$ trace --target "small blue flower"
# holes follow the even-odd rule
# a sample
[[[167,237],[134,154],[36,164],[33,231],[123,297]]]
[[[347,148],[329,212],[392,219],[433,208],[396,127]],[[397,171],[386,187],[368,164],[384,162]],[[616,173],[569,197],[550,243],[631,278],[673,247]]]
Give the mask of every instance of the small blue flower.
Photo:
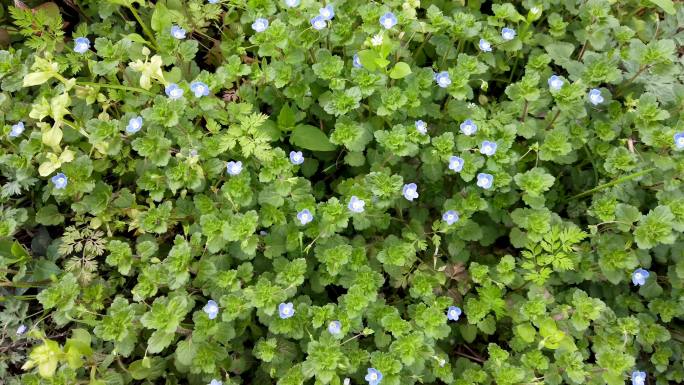
[[[641,371],[633,371],[631,375],[631,377],[632,385],[645,385],[645,381],[647,376],[645,372]]]
[[[326,28],[327,27],[327,23],[326,19],[322,16],[321,15],[317,15],[310,20],[310,22],[312,26],[315,30],[321,30]]]
[[[278,308],[279,312],[279,315],[281,319],[286,319],[291,317],[294,316],[295,311],[294,308],[293,303],[289,302],[291,303],[281,303]]]
[[[21,335],[25,333],[27,329],[27,327],[23,324],[19,326],[16,331],[16,335]]]
[[[453,210],[448,210],[443,214],[442,219],[449,225],[451,225],[459,220],[459,213]]]
[[[351,196],[350,200],[348,204],[348,209],[353,212],[356,213],[361,213],[365,211],[365,201],[364,201],[360,199],[356,196]]]
[[[11,126],[11,130],[8,135],[13,138],[17,137],[23,133],[25,129],[24,124],[22,121],[19,122]]]
[[[365,376],[365,380],[367,381],[369,385],[378,385],[381,381],[383,377],[382,373],[374,368],[368,368],[367,375]]]
[[[460,124],[460,130],[464,135],[469,136],[473,135],[477,130],[477,125],[470,119],[468,119],[464,121],[464,122]]]
[[[319,14],[326,20],[330,20],[334,18],[335,14],[335,13],[331,4],[327,6],[319,9]]]
[[[130,119],[125,129],[127,133],[132,134],[134,134],[141,130],[143,124],[143,120],[141,116],[137,116],[135,117]]]
[[[552,90],[556,91],[561,89],[564,83],[564,82],[561,78],[556,75],[552,75],[547,81],[550,88]]]
[[[171,36],[177,39],[181,40],[186,38],[186,30],[177,25],[173,25],[170,30]]]
[[[209,95],[209,88],[207,84],[203,82],[199,81],[193,81],[190,85],[191,90],[197,98]]]
[[[504,27],[501,31],[501,35],[504,40],[509,41],[514,39],[516,35],[516,31],[513,29]]]
[[[484,39],[480,39],[479,43],[479,47],[481,51],[486,52],[491,52],[492,50],[491,43]]]
[[[453,321],[458,321],[461,314],[462,314],[462,310],[459,307],[455,306],[450,306],[447,311],[447,319]]]
[[[363,67],[359,57],[358,54],[354,54],[353,58],[353,62],[352,63],[355,68],[361,68]]]
[[[492,187],[493,183],[493,175],[485,173],[479,173],[477,176],[477,186],[478,186],[485,189],[489,189]]]
[[[240,161],[230,161],[226,163],[226,165],[227,173],[233,176],[239,175],[241,172],[243,168],[242,162]]]
[[[380,24],[386,29],[390,29],[398,23],[397,18],[392,12],[388,12],[384,14],[379,18],[379,20]]]
[[[641,268],[637,268],[633,273],[632,276],[632,281],[634,285],[638,286],[642,286],[646,283],[646,279],[651,275],[648,271]]]
[[[90,42],[88,38],[84,37],[79,37],[74,40],[74,46],[73,50],[77,53],[82,54],[88,51],[90,47]]]
[[[481,143],[480,149],[480,153],[489,156],[491,156],[495,154],[498,146],[496,142],[492,142],[486,140]]]
[[[410,183],[404,185],[402,190],[402,194],[407,200],[412,201],[420,196],[417,190],[417,186],[416,183]]]
[[[252,25],[252,29],[256,32],[259,33],[264,31],[268,28],[269,24],[268,20],[264,18],[257,18]]]
[[[331,334],[336,335],[341,333],[341,325],[340,321],[334,320],[336,321],[331,321],[328,325],[328,332]]]
[[[435,74],[434,78],[439,87],[444,88],[446,88],[451,84],[451,80],[447,71],[442,71],[436,74]]]
[[[68,178],[65,174],[61,173],[58,173],[51,178],[51,180],[53,184],[55,189],[63,189],[67,186],[68,182]]]
[[[604,99],[599,89],[591,89],[588,94],[589,101],[594,105],[596,105],[600,104],[604,102]]]
[[[292,164],[297,165],[299,165],[303,163],[305,159],[301,151],[291,151],[289,155],[289,158]]]
[[[209,300],[203,308],[203,310],[208,316],[208,318],[212,320],[216,318],[218,314],[219,310],[218,304],[213,300]]]
[[[415,120],[415,127],[418,132],[423,135],[427,133],[427,123],[421,120],[417,120],[416,122]]]
[[[217,2],[220,0],[208,0],[208,3],[213,4],[219,3]]]
[[[170,83],[169,85],[165,87],[165,92],[168,97],[172,100],[176,100],[181,98],[184,94],[184,90],[174,83]]]
[[[313,220],[313,216],[309,209],[304,209],[297,213],[297,218],[300,222],[301,225],[305,225],[312,221]]]
[[[461,172],[464,165],[464,159],[460,157],[456,156],[451,156],[449,159],[449,164],[448,168],[454,171],[455,172]]]
[[[198,150],[196,149],[191,149],[189,152],[189,156],[194,158],[198,156]]]
[[[300,2],[300,0],[285,0],[285,3],[287,7],[293,8],[299,6]]]
[[[684,149],[684,132],[679,132],[674,134],[673,138],[676,149],[679,150]]]

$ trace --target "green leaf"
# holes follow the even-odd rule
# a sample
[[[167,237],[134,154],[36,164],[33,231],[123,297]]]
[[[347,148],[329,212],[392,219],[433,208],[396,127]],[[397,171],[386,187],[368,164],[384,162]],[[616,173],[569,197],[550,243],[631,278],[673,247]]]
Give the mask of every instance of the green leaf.
[[[390,78],[395,79],[400,79],[405,77],[412,73],[410,66],[407,63],[403,62],[399,62],[395,64],[395,65],[392,69],[389,74]]]
[[[326,134],[316,127],[309,125],[297,125],[290,137],[290,141],[295,145],[302,148],[314,151],[334,151],[337,147],[330,142]]]
[[[675,14],[676,12],[674,6],[674,4],[672,0],[650,0],[650,2],[658,6],[667,13],[671,15]]]
[[[54,225],[58,225],[64,221],[64,217],[58,210],[57,205],[50,204],[40,208],[36,214],[35,218],[36,222],[47,226]]]

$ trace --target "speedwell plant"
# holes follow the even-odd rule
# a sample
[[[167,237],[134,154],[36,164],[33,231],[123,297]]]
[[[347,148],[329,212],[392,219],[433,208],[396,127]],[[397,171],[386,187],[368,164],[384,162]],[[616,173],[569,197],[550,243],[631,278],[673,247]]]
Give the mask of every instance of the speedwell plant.
[[[684,382],[684,92],[682,67],[684,6],[671,0],[529,0],[511,2],[471,0],[316,1],[312,0],[91,0],[44,2],[23,0],[0,8],[0,383],[14,385],[242,384],[315,385],[498,384],[672,384]]]

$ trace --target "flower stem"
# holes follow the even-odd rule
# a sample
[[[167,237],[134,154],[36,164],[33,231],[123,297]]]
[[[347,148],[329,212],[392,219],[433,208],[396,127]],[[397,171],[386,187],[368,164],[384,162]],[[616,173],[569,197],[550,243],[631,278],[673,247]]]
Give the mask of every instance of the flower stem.
[[[158,46],[155,38],[153,34],[147,26],[142,20],[136,9],[131,5],[129,5],[128,8],[130,10],[134,17],[140,25],[142,27],[143,31],[150,41],[150,42],[155,49],[155,50],[159,51],[159,47]]]
[[[574,199],[583,197],[594,193],[603,189],[617,185],[630,180],[647,174],[657,169],[654,167],[644,170],[622,177],[615,180],[598,186],[594,188],[571,197],[570,199]]]
[[[151,96],[154,96],[155,94],[151,92],[141,88],[128,86],[104,83],[88,82],[82,81],[77,81],[76,83],[77,85],[86,86],[99,87],[131,91],[137,92]]]

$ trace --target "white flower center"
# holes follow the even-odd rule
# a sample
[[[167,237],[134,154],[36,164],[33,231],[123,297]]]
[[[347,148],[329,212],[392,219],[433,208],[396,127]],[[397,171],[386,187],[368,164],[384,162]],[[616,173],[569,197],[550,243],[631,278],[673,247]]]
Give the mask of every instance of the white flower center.
[[[362,208],[362,204],[361,201],[355,201],[352,203],[352,207],[357,210]]]
[[[61,185],[65,183],[65,179],[61,177],[57,179],[57,184],[60,185]]]
[[[377,376],[378,377],[376,373],[371,373],[370,376],[371,380],[377,380]]]
[[[552,81],[552,87],[557,89],[562,87],[563,83],[561,80],[557,79],[556,79]]]
[[[677,144],[681,146],[684,146],[684,137],[679,137],[677,140]]]
[[[391,28],[393,26],[393,22],[390,18],[386,18],[385,20],[384,18],[383,24],[385,27],[386,28]]]

